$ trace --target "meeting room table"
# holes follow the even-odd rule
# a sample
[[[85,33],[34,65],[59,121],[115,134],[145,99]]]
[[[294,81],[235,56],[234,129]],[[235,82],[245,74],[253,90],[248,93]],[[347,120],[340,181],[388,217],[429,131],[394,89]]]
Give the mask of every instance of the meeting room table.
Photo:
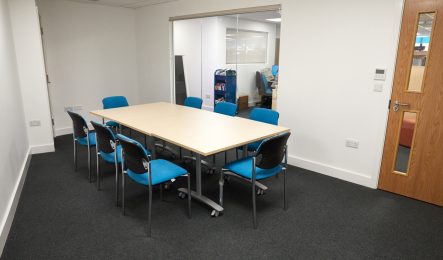
[[[238,117],[233,117],[220,114],[209,111],[197,109],[169,103],[160,102],[155,103],[131,106],[111,109],[90,111],[90,113],[99,117],[116,122],[120,124],[120,133],[122,125],[138,131],[151,137],[151,153],[152,159],[156,159],[155,142],[156,138],[169,142],[178,146],[189,150],[195,153],[196,161],[196,191],[189,191],[185,188],[180,188],[179,191],[189,195],[209,206],[215,211],[222,212],[223,208],[218,204],[202,194],[201,169],[201,164],[202,156],[208,156],[243,146],[243,157],[247,157],[247,144],[286,132],[290,132],[289,128],[268,124]]]

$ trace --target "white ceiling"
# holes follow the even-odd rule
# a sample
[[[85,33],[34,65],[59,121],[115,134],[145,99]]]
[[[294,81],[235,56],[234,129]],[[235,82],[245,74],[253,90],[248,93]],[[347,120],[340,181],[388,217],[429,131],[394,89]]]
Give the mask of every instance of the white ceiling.
[[[152,5],[160,4],[170,2],[179,1],[177,0],[66,0],[69,1],[82,2],[84,3],[97,4],[114,6],[130,8],[135,8]]]

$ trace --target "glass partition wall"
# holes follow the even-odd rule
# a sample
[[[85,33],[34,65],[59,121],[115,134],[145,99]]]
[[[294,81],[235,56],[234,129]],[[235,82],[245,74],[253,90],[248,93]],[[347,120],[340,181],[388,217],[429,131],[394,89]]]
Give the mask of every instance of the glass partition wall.
[[[273,65],[278,65],[280,33],[280,10],[272,11],[221,16],[182,20],[173,22],[173,49],[175,57],[175,80],[174,91],[175,103],[182,105],[186,96],[192,96],[202,98],[203,102],[203,109],[212,111],[218,102],[229,102],[237,104],[239,108],[239,116],[249,117],[252,107],[265,107],[271,109],[272,94],[271,85],[278,85],[278,82],[274,82],[278,68]]]

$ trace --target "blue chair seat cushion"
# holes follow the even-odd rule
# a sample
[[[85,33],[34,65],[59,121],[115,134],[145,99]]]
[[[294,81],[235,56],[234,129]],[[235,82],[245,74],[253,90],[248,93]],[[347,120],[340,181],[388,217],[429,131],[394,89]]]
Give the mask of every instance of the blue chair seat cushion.
[[[101,151],[100,150],[100,154],[103,159],[109,162],[115,163],[115,152],[109,153],[105,153]],[[122,149],[121,145],[118,145],[117,148],[117,162],[120,163],[121,161],[121,149]]]
[[[96,134],[94,131],[93,133],[89,133],[89,138],[90,146],[92,146],[96,145],[95,134]],[[77,141],[81,144],[85,146],[89,145],[88,144],[87,137],[83,137],[85,138],[77,138]]]
[[[151,160],[151,164],[152,178],[151,176],[152,185],[154,185],[165,182],[174,178],[178,177],[182,175],[187,174],[186,170],[168,161],[161,159]],[[132,179],[137,182],[145,185],[149,185],[148,173],[138,174],[131,172],[128,168],[127,173]]]
[[[113,127],[119,127],[119,123],[113,121],[109,121],[105,123],[107,125]]]
[[[253,163],[253,156],[249,156],[235,161],[230,162],[223,166],[224,169],[227,169],[239,175],[243,176],[247,178],[252,179]],[[256,180],[267,178],[276,174],[280,171],[281,171],[283,166],[279,165],[271,169],[262,169],[258,167],[256,167]]]
[[[261,144],[264,140],[261,140],[251,143],[248,144],[248,151],[256,151]],[[238,146],[240,147],[236,147],[238,148],[236,149],[243,150],[243,146]]]

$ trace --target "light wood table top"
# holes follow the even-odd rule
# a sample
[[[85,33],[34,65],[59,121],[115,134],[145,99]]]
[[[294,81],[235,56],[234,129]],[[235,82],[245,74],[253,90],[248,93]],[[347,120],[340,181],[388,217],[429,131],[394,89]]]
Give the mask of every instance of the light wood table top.
[[[103,110],[90,111],[91,114],[111,120],[136,130],[150,136],[154,136],[187,149],[205,156],[210,155],[279,134],[290,131],[290,128],[272,125],[238,117],[232,117],[208,111],[167,103],[153,103],[151,104],[139,105],[119,108]]]

